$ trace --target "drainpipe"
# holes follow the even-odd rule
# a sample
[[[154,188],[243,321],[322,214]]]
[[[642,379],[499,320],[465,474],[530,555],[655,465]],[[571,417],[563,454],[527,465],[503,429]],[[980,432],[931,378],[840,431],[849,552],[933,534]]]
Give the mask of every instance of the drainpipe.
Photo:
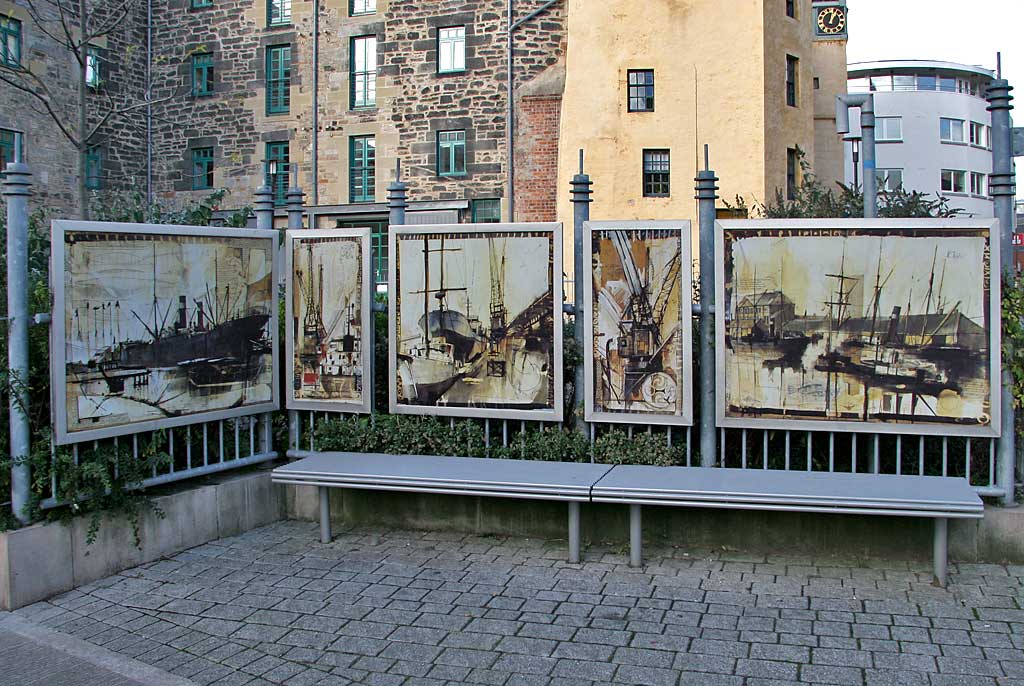
[[[152,149],[153,145],[152,136],[152,76],[151,72],[152,62],[152,0],[147,0],[146,51],[146,76],[145,95],[147,103],[146,108],[146,192],[147,206],[146,213],[147,221],[152,221],[152,207],[153,203],[152,182]]]
[[[861,113],[862,144],[864,205],[864,219],[877,218],[877,181],[875,173],[876,166],[875,119],[872,94],[848,94],[836,96],[836,132],[841,135],[849,133],[849,108],[859,108]]]
[[[312,177],[310,185],[311,191],[311,204],[316,207],[319,203],[318,194],[318,158],[319,110],[318,87],[319,65],[319,24],[320,0],[314,0],[313,7],[313,64],[312,85],[313,95],[312,126],[313,127],[311,157]],[[313,228],[312,223],[309,228]]]

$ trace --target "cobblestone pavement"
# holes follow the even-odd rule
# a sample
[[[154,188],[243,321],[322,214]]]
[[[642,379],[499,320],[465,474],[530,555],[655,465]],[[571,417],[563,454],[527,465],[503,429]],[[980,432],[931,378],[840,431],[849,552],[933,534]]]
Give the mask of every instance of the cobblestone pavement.
[[[1024,567],[953,564],[948,591],[930,585],[929,563],[869,562],[851,566],[835,560],[648,547],[648,565],[638,571],[628,567],[624,550],[589,548],[583,565],[566,564],[564,544],[523,539],[387,530],[350,530],[325,547],[318,542],[315,523],[282,522],[130,570],[17,612],[21,617],[203,684],[404,684],[562,685],[605,682],[653,685],[766,686],[797,683],[875,685],[977,686],[1024,685]]]

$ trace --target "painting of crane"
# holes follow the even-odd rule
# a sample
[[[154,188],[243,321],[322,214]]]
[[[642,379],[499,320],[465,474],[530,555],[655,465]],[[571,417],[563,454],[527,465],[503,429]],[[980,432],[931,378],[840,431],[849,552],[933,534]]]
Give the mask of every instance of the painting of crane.
[[[589,246],[590,265],[589,288],[585,288],[584,316],[587,339],[585,362],[585,408],[587,421],[637,422],[687,425],[692,423],[691,380],[691,288],[690,231],[689,222],[588,222],[585,226],[585,246]]]
[[[369,290],[370,228],[289,231],[287,235],[287,312],[288,408],[298,409],[369,412],[372,398],[369,355],[363,353],[370,349],[369,332]]]

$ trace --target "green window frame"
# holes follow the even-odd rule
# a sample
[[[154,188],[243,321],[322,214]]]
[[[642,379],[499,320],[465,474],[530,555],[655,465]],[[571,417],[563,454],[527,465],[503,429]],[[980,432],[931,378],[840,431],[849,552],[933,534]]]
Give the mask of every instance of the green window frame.
[[[475,199],[471,201],[472,219],[472,223],[499,223],[501,220],[501,214],[500,199]]]
[[[214,156],[212,147],[202,147],[192,149],[192,190],[208,190],[214,188]]]
[[[291,15],[292,5],[291,0],[267,0],[267,25],[271,27],[280,26],[286,26],[291,24]]]
[[[465,71],[466,35],[464,26],[439,27],[437,40],[438,68],[438,73],[457,73]]]
[[[192,95],[198,97],[212,95],[214,90],[214,62],[212,53],[198,53],[192,55],[191,61],[192,63]]]
[[[87,189],[94,190],[98,190],[102,189],[104,185],[103,168],[103,160],[104,156],[102,147],[98,145],[92,145],[87,148],[85,170],[86,174],[85,185]]]
[[[670,197],[670,151],[666,149],[643,149],[643,197]]]
[[[0,62],[10,67],[21,67],[22,39],[21,22],[11,17],[0,16]]]
[[[266,111],[267,115],[288,113],[290,109],[290,77],[291,45],[276,45],[267,47],[266,58]]]
[[[5,171],[8,164],[12,163],[17,159],[24,160],[23,136],[21,132],[7,129],[0,129],[0,180],[6,177]]]
[[[352,37],[350,47],[350,59],[351,109],[371,108],[376,106],[376,85],[377,67],[376,46],[377,40],[375,35]]]
[[[265,184],[272,189],[275,207],[285,205],[290,165],[289,158],[289,143],[285,141],[275,141],[265,143]]]
[[[650,69],[627,70],[628,90],[628,112],[647,112],[654,111],[654,70]]]
[[[351,0],[350,5],[350,16],[355,16],[373,14],[376,12],[376,0]]]
[[[350,136],[349,161],[350,203],[375,202],[375,138],[372,134],[368,136]]]
[[[464,130],[454,130],[450,131],[438,131],[437,136],[437,174],[444,177],[461,176],[466,175],[466,139]]]
[[[86,86],[93,89],[100,89],[104,80],[104,67],[99,47],[89,45],[86,49]]]

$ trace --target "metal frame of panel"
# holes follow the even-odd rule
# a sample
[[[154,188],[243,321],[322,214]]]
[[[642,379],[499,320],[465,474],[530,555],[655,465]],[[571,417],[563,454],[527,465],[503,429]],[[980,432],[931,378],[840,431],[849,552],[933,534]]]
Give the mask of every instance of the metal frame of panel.
[[[715,235],[716,292],[715,325],[716,379],[716,410],[717,426],[727,428],[796,430],[938,436],[998,437],[1000,433],[1001,349],[1001,281],[999,277],[1000,249],[996,220],[990,219],[809,219],[759,220],[716,220]],[[860,230],[868,234],[872,229],[889,230],[910,228],[932,230],[983,229],[988,231],[988,265],[990,269],[989,296],[990,325],[989,340],[990,419],[987,426],[967,426],[950,423],[907,422],[895,423],[876,421],[786,419],[726,416],[725,379],[725,322],[724,231],[756,231],[768,229],[799,230],[821,229],[836,231]]]
[[[287,381],[286,404],[288,409],[363,413],[370,413],[374,391],[372,362],[374,354],[371,335],[373,326],[372,301],[374,295],[371,268],[371,229],[367,227],[311,230],[287,230],[284,246],[286,319],[285,350],[287,370]],[[359,286],[361,297],[360,317],[361,325],[360,347],[363,385],[361,402],[324,399],[296,399],[294,386],[291,382],[291,373],[295,352],[295,341],[290,326],[294,315],[293,296],[295,287],[294,270],[294,253],[296,244],[306,239],[333,238],[350,237],[358,238],[361,252],[362,282]]]
[[[51,416],[55,430],[56,443],[61,445],[238,417],[276,410],[280,405],[277,371],[279,362],[278,333],[279,320],[277,302],[279,271],[278,231],[269,230],[84,221],[54,220],[52,224],[50,271],[50,286],[53,293],[53,314],[50,330],[50,342]],[[225,409],[200,412],[174,417],[138,421],[104,428],[69,431],[66,407],[66,365],[65,344],[66,340],[65,305],[65,235],[71,232],[83,232],[115,234],[147,234],[155,236],[248,239],[267,242],[272,265],[272,302],[270,317],[267,327],[272,347],[271,379],[272,401]]]

